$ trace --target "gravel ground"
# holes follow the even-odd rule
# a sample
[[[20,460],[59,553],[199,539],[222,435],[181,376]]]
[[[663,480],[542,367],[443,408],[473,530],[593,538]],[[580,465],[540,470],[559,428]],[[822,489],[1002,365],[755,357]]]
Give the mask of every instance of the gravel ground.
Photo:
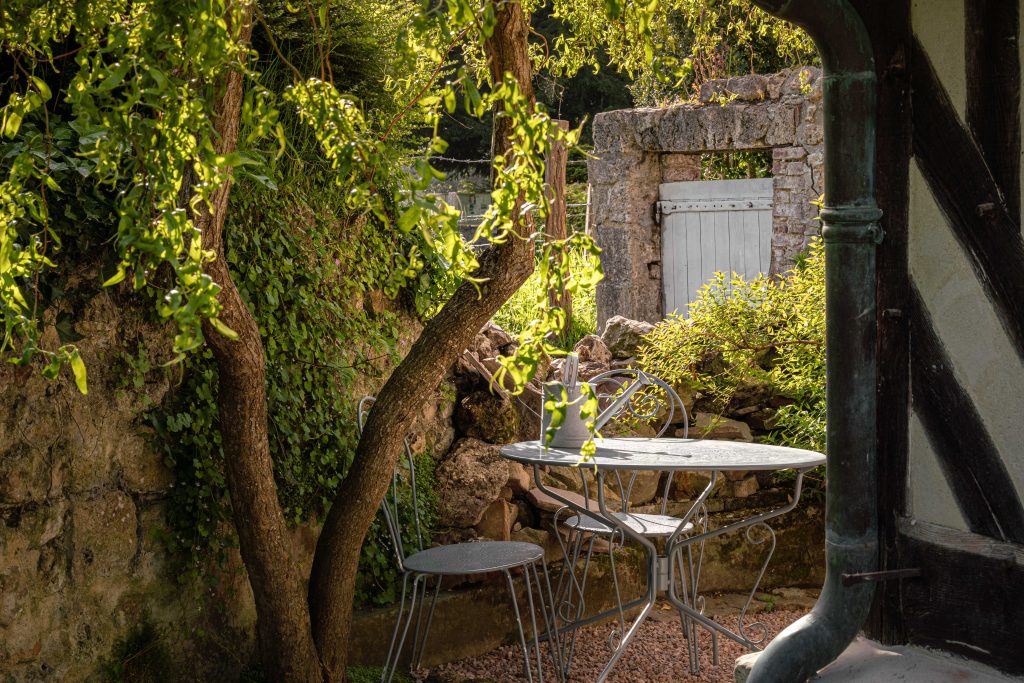
[[[748,651],[738,644],[724,637],[719,637],[719,664],[712,665],[711,635],[705,630],[700,630],[700,672],[696,677],[690,674],[686,647],[676,612],[660,605],[651,618],[645,622],[608,679],[609,683],[681,683],[697,681],[704,683],[732,683],[735,658]],[[510,683],[523,681],[522,652],[519,647],[507,646],[484,655],[440,666],[420,673],[417,680],[429,683],[452,683],[479,682]],[[604,624],[583,629],[577,639],[569,683],[590,683],[595,680],[610,656],[606,641],[611,625]],[[805,613],[807,609],[781,610],[750,616],[747,621],[761,621],[768,630],[768,640]],[[547,656],[547,649],[544,645],[545,681],[555,681]],[[735,629],[735,617],[728,619],[717,617],[725,626]],[[757,630],[747,630],[749,635],[757,635]]]

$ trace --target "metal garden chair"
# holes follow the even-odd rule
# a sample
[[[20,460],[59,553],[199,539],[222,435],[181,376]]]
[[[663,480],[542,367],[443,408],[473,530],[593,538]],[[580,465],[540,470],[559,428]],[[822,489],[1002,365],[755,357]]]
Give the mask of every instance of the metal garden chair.
[[[587,380],[596,390],[602,411],[609,407],[614,413],[602,429],[602,436],[625,436],[642,426],[660,425],[653,436],[662,437],[672,425],[681,425],[684,439],[688,434],[688,419],[685,406],[675,390],[663,380],[638,369],[620,369],[603,373]],[[584,593],[596,541],[600,539],[606,542],[618,614],[617,622],[608,640],[609,648],[616,649],[625,630],[625,612],[616,570],[614,550],[626,540],[622,531],[588,515],[573,514],[562,520],[563,515],[572,509],[565,507],[554,513],[555,528],[565,528],[567,538],[561,549],[565,559],[555,592],[558,616],[566,623],[580,622],[586,611]],[[626,477],[616,470],[612,479],[622,506],[613,514],[638,534],[654,541],[665,542],[680,526],[682,519],[667,514],[668,499],[673,473],[669,473],[660,489],[661,501],[658,513],[641,513],[630,510],[630,500],[639,472],[635,470]],[[692,546],[676,555],[677,572],[687,604],[703,612],[703,597],[697,592],[704,547],[700,542],[695,559]],[[699,668],[697,653],[697,624],[680,612],[683,632],[687,640],[691,671],[696,674]],[[564,634],[562,661],[566,677],[571,664],[577,631],[574,627],[571,634]],[[697,528],[706,531],[708,520],[706,506],[701,506],[693,520],[687,523],[683,533],[690,534]],[[597,485],[594,480],[588,480],[586,466],[580,466],[579,473],[584,497],[590,502],[597,496],[590,488]],[[712,633],[717,661],[717,638]],[[583,563],[578,576],[576,570],[581,558]]]
[[[532,682],[531,659],[512,575],[512,570],[521,570],[525,585],[538,681],[543,683],[539,632],[537,625],[534,596],[535,589],[542,614],[556,671],[561,679],[560,648],[555,629],[551,586],[542,548],[534,543],[503,541],[467,542],[424,549],[414,461],[407,438],[404,442],[404,457],[411,494],[410,500],[415,536],[412,545],[415,551],[407,555],[400,515],[402,503],[399,487],[400,475],[396,466],[389,493],[382,503],[381,509],[399,569],[403,576],[400,606],[381,677],[382,683],[390,682],[396,672],[412,622],[416,622],[410,656],[413,668],[418,668],[424,653],[442,581],[445,576],[458,576],[498,572],[504,574],[510,592],[518,635],[524,658],[524,669],[527,680]],[[358,425],[361,433],[373,397],[367,396],[360,400],[358,407]],[[424,604],[431,579],[435,583],[429,609],[424,623]],[[552,605],[550,614],[544,604]]]

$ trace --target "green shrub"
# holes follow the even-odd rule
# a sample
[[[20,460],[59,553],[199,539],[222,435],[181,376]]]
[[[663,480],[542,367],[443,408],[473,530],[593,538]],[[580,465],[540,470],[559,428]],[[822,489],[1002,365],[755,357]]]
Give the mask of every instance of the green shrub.
[[[350,666],[347,670],[349,683],[377,683],[381,680],[382,668],[378,666]],[[400,668],[395,673],[393,680],[397,683],[411,683],[411,678]]]
[[[542,285],[539,273],[535,271],[519,290],[499,309],[492,320],[512,335],[517,335],[528,327],[537,314],[537,296]],[[583,336],[596,333],[596,313],[595,290],[591,289],[573,297],[572,302],[572,316],[568,329],[564,331],[557,344],[561,349],[570,350]],[[570,265],[572,269],[580,269],[586,267],[587,262],[584,253],[572,249],[570,253]]]
[[[675,316],[656,326],[646,338],[637,358],[641,367],[673,383],[687,383],[701,392],[715,410],[725,413],[740,390],[763,386],[784,405],[777,412],[776,422],[768,438],[773,442],[818,450],[825,448],[825,348],[824,251],[820,240],[815,240],[786,277],[777,279],[762,275],[748,281],[734,274],[731,279],[720,273],[701,289],[698,299],[690,304],[688,317]]]

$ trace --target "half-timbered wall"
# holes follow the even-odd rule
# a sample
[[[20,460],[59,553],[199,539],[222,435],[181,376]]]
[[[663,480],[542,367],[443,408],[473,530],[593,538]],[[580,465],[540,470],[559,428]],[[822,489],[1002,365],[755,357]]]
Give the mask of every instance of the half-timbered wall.
[[[909,225],[906,238],[910,296],[905,310],[891,311],[909,324],[910,415],[904,508],[882,523],[898,526],[898,566],[921,568],[922,578],[903,582],[899,592],[902,625],[909,641],[950,649],[1015,672],[1024,672],[1024,654],[1019,645],[1024,626],[1024,505],[1024,252],[1020,216],[1021,181],[1019,7],[1009,0],[916,0],[910,5],[913,34],[906,58],[910,72],[913,153],[909,171]]]

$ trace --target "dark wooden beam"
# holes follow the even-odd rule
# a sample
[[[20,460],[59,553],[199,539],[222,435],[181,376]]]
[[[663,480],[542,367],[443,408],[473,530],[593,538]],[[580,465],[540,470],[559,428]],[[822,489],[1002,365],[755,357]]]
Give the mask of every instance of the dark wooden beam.
[[[1018,45],[1019,29],[1019,2],[1004,0],[964,0],[966,21],[966,83],[967,87],[966,122],[981,150],[1003,195],[1008,213],[1020,225],[1021,197],[1020,185],[1021,145],[1020,104],[1021,79],[1020,56]]]
[[[955,652],[1013,674],[1024,674],[1024,650],[1021,646],[1021,635],[1024,629],[1024,546],[998,542],[966,532],[950,529],[918,520],[902,520],[901,542],[907,566],[921,569],[922,577],[902,581],[904,614],[911,643]]]
[[[898,518],[904,514],[908,451],[909,362],[908,301],[909,283],[907,253],[909,194],[909,169],[911,149],[910,80],[907,63],[912,35],[909,0],[880,3],[875,0],[852,0],[872,37],[879,78],[876,155],[876,200],[883,213],[881,223],[885,236],[877,251],[877,384],[878,490],[880,569],[895,570],[901,567],[898,551]],[[898,582],[886,582],[879,585],[866,627],[870,636],[886,644],[905,643]]]
[[[998,450],[971,398],[959,383],[947,352],[936,332],[926,306],[914,287],[911,321],[911,373],[913,409],[925,428],[926,434],[959,508],[972,532],[1004,541],[1024,543],[1024,508]]]
[[[1008,212],[997,183],[976,142],[961,122],[924,49],[915,38],[911,60],[913,150],[922,172],[989,297],[1020,358],[1024,361],[1024,243],[1019,225]]]

